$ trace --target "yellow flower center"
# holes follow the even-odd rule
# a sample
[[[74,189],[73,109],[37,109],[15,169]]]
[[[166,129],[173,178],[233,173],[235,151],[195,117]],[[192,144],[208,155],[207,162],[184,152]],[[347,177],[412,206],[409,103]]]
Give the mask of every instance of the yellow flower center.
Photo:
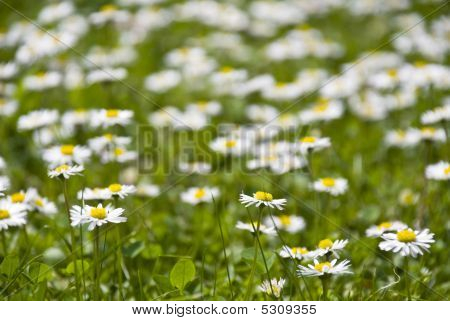
[[[44,78],[46,76],[46,72],[42,71],[39,72],[35,75],[39,78]]]
[[[232,67],[228,66],[225,66],[223,67],[219,70],[223,73],[229,73],[233,71],[234,69]]]
[[[225,142],[225,146],[228,148],[233,148],[237,144],[235,140],[229,140]]]
[[[378,225],[378,229],[387,229],[391,227],[392,225],[392,223],[388,222],[382,222],[382,223]]]
[[[101,12],[111,12],[117,10],[117,7],[115,5],[111,4],[105,4],[107,5],[103,5],[100,9]]]
[[[41,207],[45,206],[44,205],[43,200],[39,198],[37,198],[34,202],[36,206]]]
[[[331,187],[335,186],[335,180],[332,178],[324,178],[321,180],[323,185],[326,187]]]
[[[397,70],[395,69],[391,69],[387,72],[389,76],[389,77],[394,78],[396,78],[398,74]]]
[[[450,166],[446,167],[444,170],[444,174],[449,175],[450,173]]]
[[[405,230],[397,232],[397,239],[401,242],[406,242],[404,243],[411,242],[412,242],[416,240],[416,235],[413,231],[409,230]]]
[[[115,183],[117,184],[113,184],[109,185],[108,189],[112,192],[115,193],[120,192],[122,190],[122,186],[123,185]]]
[[[106,216],[106,209],[104,208],[91,208],[91,209],[90,213],[91,217],[99,219],[104,219]]]
[[[279,216],[280,221],[282,225],[287,226],[289,226],[291,223],[292,222],[290,216],[286,215],[283,215]]]
[[[275,86],[278,88],[282,88],[286,86],[286,83],[284,82],[277,82]]]
[[[329,239],[324,239],[319,242],[318,246],[320,249],[324,249],[331,248],[333,244],[333,242]]]
[[[325,267],[331,268],[331,263],[329,262],[322,262],[324,263],[319,263],[315,264],[314,269],[320,272],[323,272],[324,267],[327,266]]]
[[[197,104],[199,109],[203,111],[206,110],[207,106],[208,106],[208,102],[206,101],[198,101]]]
[[[19,193],[15,193],[11,195],[11,201],[14,203],[22,203],[25,199],[25,194],[20,192]]]
[[[113,134],[109,133],[107,133],[103,135],[104,138],[109,141],[112,141],[113,137]]]
[[[109,118],[113,118],[118,117],[119,113],[119,110],[115,109],[110,109],[106,111],[106,116]]]
[[[304,247],[294,247],[292,248],[292,252],[295,256],[295,254],[301,254],[303,255],[308,253],[309,251]]]
[[[74,145],[62,145],[60,148],[60,150],[63,155],[67,155],[68,156],[73,155],[74,149]]]
[[[120,148],[115,148],[114,152],[115,156],[120,156],[124,154],[124,149]]]
[[[300,142],[305,143],[314,143],[316,140],[316,138],[311,136],[307,136],[302,138],[301,137]]]
[[[257,191],[254,196],[257,200],[262,201],[269,201],[269,202],[273,200],[273,198],[272,194],[265,192],[261,191]]]
[[[62,165],[58,166],[55,170],[56,172],[60,173],[69,169],[70,168],[69,166],[64,164],[65,165]]]
[[[418,68],[422,68],[426,66],[427,64],[427,62],[423,61],[416,61],[415,63],[414,61],[414,66]]]
[[[200,188],[195,192],[194,196],[196,199],[200,199],[204,197],[206,194],[206,193],[205,189],[201,188]]]
[[[1,209],[0,210],[0,219],[5,219],[10,218],[10,215],[9,211]]]

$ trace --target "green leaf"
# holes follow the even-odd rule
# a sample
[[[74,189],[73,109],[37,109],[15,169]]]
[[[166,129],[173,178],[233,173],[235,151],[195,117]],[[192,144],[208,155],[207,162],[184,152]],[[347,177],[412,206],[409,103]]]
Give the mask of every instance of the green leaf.
[[[124,255],[127,257],[135,258],[136,257],[144,250],[145,246],[144,242],[138,241],[131,244],[124,249]]]
[[[10,255],[5,257],[0,266],[0,273],[4,274],[9,277],[13,276],[17,269],[19,265],[19,260],[18,256],[14,255]]]
[[[51,267],[45,264],[36,262],[30,265],[29,270],[29,275],[32,281],[33,282],[38,283],[43,282],[49,280],[51,280],[53,276],[53,271]]]
[[[76,260],[77,273],[80,277],[82,274],[84,269],[85,274],[89,269],[90,265],[87,261],[88,260]],[[75,274],[74,263],[72,262],[70,262],[67,266],[65,270],[65,273],[70,275]]]
[[[195,266],[191,260],[185,259],[181,259],[183,260],[178,261],[172,269],[170,273],[170,281],[173,286],[177,288],[181,291],[183,291],[187,283],[191,282],[195,277]]]

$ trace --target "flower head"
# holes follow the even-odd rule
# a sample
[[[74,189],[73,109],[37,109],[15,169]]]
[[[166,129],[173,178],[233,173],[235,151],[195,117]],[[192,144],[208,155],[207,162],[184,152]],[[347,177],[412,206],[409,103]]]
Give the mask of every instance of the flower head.
[[[330,194],[334,196],[337,196],[345,193],[348,188],[348,182],[346,179],[342,178],[337,178],[325,177],[327,178],[322,178],[314,182],[313,185],[314,190],[320,192],[325,192]]]
[[[240,198],[239,201],[247,207],[254,205],[258,207],[262,205],[267,206],[271,208],[276,208],[280,210],[283,210],[283,206],[284,206],[287,200],[285,199],[274,199],[272,194],[264,191],[258,191],[252,195],[254,196],[252,197],[247,195],[243,193],[240,194]]]
[[[419,231],[415,231],[411,229],[404,229],[399,231],[396,233],[386,233],[381,236],[385,241],[380,242],[379,247],[382,250],[387,251],[391,251],[395,253],[400,253],[401,256],[408,256],[417,257],[418,255],[422,255],[425,253],[422,251],[428,251],[431,245],[430,244],[435,242],[433,233],[430,233],[428,229],[423,230]]]
[[[350,264],[350,260],[344,260],[336,264],[338,259],[335,259],[330,262],[326,261],[321,263],[320,264],[318,260],[314,260],[314,265],[310,264],[306,267],[301,265],[298,266],[299,269],[297,270],[298,276],[307,276],[305,277],[314,276],[323,276],[327,274],[332,275],[349,274],[353,273],[349,270]]]
[[[366,230],[366,236],[371,237],[378,237],[382,236],[385,232],[396,231],[402,230],[407,228],[407,225],[399,221],[387,221],[381,223],[377,225],[374,225],[370,227]]]
[[[278,280],[275,278],[271,280],[264,280],[262,284],[259,287],[260,290],[264,292],[268,295],[273,295],[277,298],[281,297],[281,293],[285,283],[285,279],[281,278]]]
[[[26,224],[27,211],[28,209],[25,204],[18,203],[14,203],[11,201],[3,198],[0,202],[0,230],[6,230],[10,227],[15,226],[20,226]]]
[[[91,231],[96,227],[99,227],[109,222],[112,223],[119,223],[126,222],[127,218],[122,216],[124,209],[120,208],[114,209],[110,203],[105,208],[101,203],[94,207],[87,205],[81,207],[77,205],[73,206],[70,210],[70,217],[72,222],[71,224],[73,227],[85,224],[89,224],[88,230]]]
[[[81,173],[84,169],[83,165],[70,165],[62,164],[48,171],[48,176],[51,178],[60,178],[69,179],[71,175],[72,176],[77,175],[81,175]]]

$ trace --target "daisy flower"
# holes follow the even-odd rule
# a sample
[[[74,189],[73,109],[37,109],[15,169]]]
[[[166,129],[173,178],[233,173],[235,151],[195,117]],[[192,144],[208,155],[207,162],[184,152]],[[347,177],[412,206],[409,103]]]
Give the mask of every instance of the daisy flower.
[[[318,180],[313,183],[313,188],[315,191],[328,193],[334,196],[337,196],[345,193],[348,187],[348,182],[346,179],[342,178],[335,178],[325,177],[327,178],[322,178]]]
[[[206,187],[194,187],[188,188],[188,190],[184,192],[181,193],[181,200],[186,203],[192,204],[193,205],[197,205],[198,203],[205,202],[209,203],[212,202],[213,198],[217,198],[219,195],[219,191],[217,188],[213,187],[209,187],[205,186]]]
[[[52,166],[57,166],[61,165],[74,163],[81,164],[85,163],[89,159],[91,155],[91,151],[87,148],[82,146],[66,144],[67,145],[55,146],[48,149],[44,150],[43,155],[43,159]]]
[[[306,247],[292,247],[292,248],[286,245],[284,246],[283,246],[279,253],[280,256],[284,258],[295,258],[299,260],[306,259],[311,259],[314,254],[314,252],[310,252]]]
[[[57,209],[55,203],[51,202],[46,198],[38,196],[37,196],[33,201],[32,205],[35,210],[46,215],[52,215],[57,213]]]
[[[13,203],[18,204],[22,204],[26,206],[28,210],[31,209],[33,200],[38,196],[37,190],[34,188],[30,188],[25,191],[22,190],[16,193],[14,193],[8,196],[8,200]]]
[[[401,191],[399,196],[398,199],[399,204],[406,207],[407,206],[411,206],[417,204],[418,200],[419,202],[420,195],[417,193],[416,193],[409,189],[405,189]]]
[[[334,254],[338,259],[340,257],[339,256],[338,252],[342,250],[347,244],[349,240],[337,240],[333,242],[332,240],[328,239],[324,239],[320,241],[319,242],[315,251],[314,249],[314,255],[313,253],[314,258],[320,257],[326,255]]]
[[[450,105],[445,105],[447,106],[439,107],[435,108],[435,109],[424,112],[421,116],[421,123],[424,124],[432,124],[444,121],[446,121],[450,120]]]
[[[84,167],[81,165],[69,165],[63,164],[53,169],[48,171],[48,176],[51,178],[60,178],[69,179],[71,175],[72,176],[77,175],[81,175],[81,172],[84,171]]]
[[[251,145],[245,139],[237,138],[219,137],[211,141],[209,145],[212,150],[219,153],[229,155],[239,156],[246,153]]]
[[[444,142],[446,141],[446,137],[445,130],[441,128],[428,127],[424,127],[420,129],[421,137],[422,140],[429,141]]]
[[[92,207],[88,205],[81,207],[77,205],[73,206],[70,210],[71,225],[74,227],[85,224],[89,224],[88,230],[91,231],[96,227],[99,227],[109,222],[112,223],[119,223],[126,222],[128,218],[121,216],[125,210],[121,208],[114,209],[110,203],[105,207],[100,203],[96,207]]]
[[[94,127],[101,127],[105,128],[110,126],[119,125],[123,126],[129,124],[134,116],[134,112],[130,110],[108,109],[97,110],[92,112],[91,119],[91,125]]]
[[[408,228],[408,229],[401,230],[396,233],[387,233],[380,236],[385,240],[379,243],[379,249],[386,251],[391,251],[395,253],[399,253],[403,256],[411,256],[415,258],[418,255],[422,255],[424,254],[423,250],[427,252],[430,247],[430,243],[435,243],[434,237],[434,233],[430,233],[428,229],[417,231]]]
[[[29,113],[25,115],[20,116],[18,120],[18,130],[32,130],[55,124],[58,121],[59,117],[58,111],[54,110],[46,109],[42,109],[40,110],[36,110]]]
[[[239,221],[238,221],[235,227],[238,229],[250,231],[250,232],[255,233],[256,231],[257,225],[258,224],[254,223],[254,228],[253,225],[250,223],[246,223]],[[276,232],[273,226],[271,227],[269,227],[263,224],[260,224],[259,227],[259,232],[269,235],[276,235]]]
[[[370,227],[366,230],[366,236],[369,237],[379,237],[383,235],[386,232],[403,230],[407,228],[407,225],[399,221],[395,221],[389,222],[390,221],[386,222],[383,222],[377,225],[374,225]]]
[[[77,196],[78,199],[87,201],[94,200],[106,200],[111,198],[110,194],[107,189],[103,188],[92,188],[94,189],[89,188],[85,188],[85,189],[78,191]]]
[[[271,280],[264,280],[262,284],[259,287],[260,290],[268,295],[274,295],[278,299],[281,295],[282,290],[285,284],[285,279],[281,278],[278,281],[275,277]]]
[[[159,195],[160,194],[160,190],[159,186],[153,184],[147,183],[139,183],[137,186],[136,190],[136,194],[139,196],[148,197],[155,197]]]
[[[291,215],[282,215],[278,216],[268,217],[265,220],[265,224],[268,226],[273,226],[275,222],[275,225],[278,229],[286,231],[290,233],[295,233],[300,231],[304,229],[306,225],[305,221],[301,216]],[[272,220],[273,217],[273,222]]]
[[[438,180],[449,180],[450,178],[450,163],[442,161],[439,162],[435,164],[429,165],[426,168],[425,175],[427,179]]]
[[[337,264],[337,258],[328,263],[328,261],[320,263],[316,260],[314,260],[314,265],[310,264],[307,267],[300,265],[298,267],[297,273],[299,277],[304,276],[308,277],[311,276],[323,276],[327,274],[330,275],[351,274],[352,273],[349,269],[351,265],[349,260],[343,260]]]
[[[254,205],[258,207],[261,205],[267,206],[271,208],[276,208],[280,210],[283,210],[283,206],[286,204],[287,200],[285,199],[274,199],[272,194],[262,191],[257,191],[257,192],[253,194],[253,197],[247,195],[243,193],[240,194],[240,198],[239,201],[247,207]]]
[[[0,202],[0,230],[7,230],[11,226],[20,226],[26,224],[27,209],[28,209],[26,205],[18,203],[14,203],[6,199],[2,199]]]
[[[296,146],[299,151],[303,154],[308,154],[309,152],[318,151],[327,148],[331,146],[330,138],[326,137],[305,136],[300,139]]]
[[[109,194],[111,198],[112,197],[118,197],[122,199],[123,199],[127,196],[136,192],[136,187],[132,185],[123,185],[116,183],[113,184],[109,185],[106,189],[106,194]]]

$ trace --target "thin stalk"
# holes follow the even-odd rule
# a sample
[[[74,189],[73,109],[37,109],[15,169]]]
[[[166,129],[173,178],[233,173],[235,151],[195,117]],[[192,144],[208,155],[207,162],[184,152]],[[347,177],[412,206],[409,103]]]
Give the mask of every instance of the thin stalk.
[[[8,256],[7,255],[8,248],[7,246],[5,230],[2,230],[1,233],[1,240],[3,248],[4,257]]]
[[[99,301],[100,287],[100,272],[99,265],[100,267],[99,260],[100,257],[99,252],[99,227],[95,227],[94,232],[94,271],[93,269],[94,275],[93,277],[94,281],[94,300]]]
[[[405,257],[404,270],[405,284],[408,300],[409,301],[411,301],[410,285],[409,272],[409,261],[408,257]]]
[[[74,267],[75,280],[76,292],[77,300],[79,301],[81,300],[80,293],[78,278],[78,271],[76,262],[75,245],[76,244],[75,235],[73,228],[71,227],[69,198],[68,193],[67,181],[66,179],[62,179],[63,185],[63,189],[65,204],[67,215],[70,232],[71,238],[71,257]]]
[[[85,272],[84,267],[84,259],[83,240],[83,231],[82,226],[81,224],[79,228],[80,236],[80,253],[82,265],[82,276],[83,294],[83,299],[86,292]]]
[[[329,284],[329,278],[327,276],[323,276],[319,279],[321,279],[322,287],[322,298],[323,300],[327,300],[328,296]]]
[[[116,229],[115,227],[116,233],[116,240],[117,244],[116,248],[117,260],[117,270],[119,297],[120,300],[124,300],[123,293],[123,284],[122,263],[123,265],[122,247],[120,229],[120,224],[117,224]],[[118,208],[118,198],[116,195],[114,198],[114,202],[115,208]]]
[[[248,282],[247,287],[246,293],[244,299],[244,301],[248,301],[251,295],[253,288],[253,280],[256,268],[257,257],[258,253],[257,241],[255,237],[254,240],[254,254],[251,271]]]

